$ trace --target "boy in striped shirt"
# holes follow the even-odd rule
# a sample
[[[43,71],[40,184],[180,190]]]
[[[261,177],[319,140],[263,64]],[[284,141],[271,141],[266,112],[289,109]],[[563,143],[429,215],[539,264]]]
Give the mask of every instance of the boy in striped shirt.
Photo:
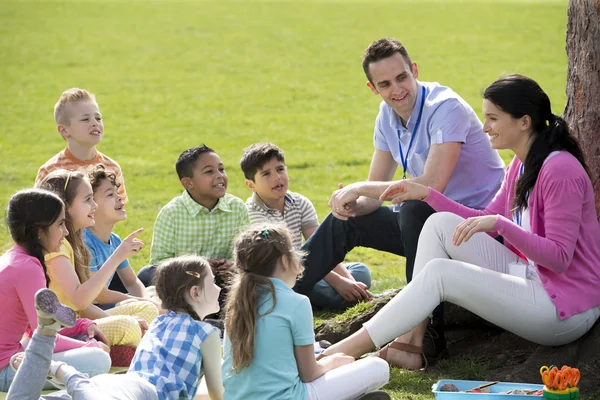
[[[246,202],[250,221],[254,224],[264,222],[278,222],[284,224],[290,231],[294,246],[299,250],[302,246],[302,235],[306,241],[318,227],[318,219],[316,210],[308,198],[288,190],[288,177],[284,154],[278,147],[270,143],[258,143],[245,148],[240,164],[246,179],[246,185],[253,193]],[[371,279],[370,272],[366,265],[359,263],[351,263],[344,265],[340,263],[322,280],[317,283],[312,291],[308,296],[313,306],[318,308],[333,309],[343,309],[361,300],[369,300],[372,296],[369,290]]]
[[[115,174],[119,183],[119,192],[125,204],[128,202],[122,172],[118,163],[100,152],[95,148],[103,136],[104,128],[99,108],[94,95],[83,89],[73,88],[63,92],[54,108],[54,117],[57,125],[57,129],[61,136],[67,143],[67,147],[50,159],[39,168],[36,179],[36,185],[40,182],[52,171],[58,169],[64,169],[73,171],[95,165],[101,164],[105,166],[106,170]]]

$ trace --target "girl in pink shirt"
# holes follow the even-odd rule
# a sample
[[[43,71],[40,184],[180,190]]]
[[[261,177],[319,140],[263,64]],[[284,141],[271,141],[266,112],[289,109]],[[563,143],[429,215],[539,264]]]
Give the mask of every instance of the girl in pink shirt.
[[[34,295],[38,290],[47,286],[48,278],[44,257],[47,253],[57,251],[67,233],[64,223],[65,213],[63,204],[59,197],[45,190],[29,189],[18,192],[10,199],[7,210],[7,223],[15,246],[8,250],[0,259],[0,302],[2,309],[0,316],[0,391],[7,391],[15,375],[9,363],[12,356],[23,350],[22,339],[27,330],[34,330],[37,326],[37,317],[34,301]],[[109,372],[110,364],[110,357],[102,348],[102,344],[94,340],[87,342],[72,339],[68,336],[84,335],[92,338],[97,335],[102,336],[95,324],[88,320],[80,319],[74,327],[63,330],[57,338],[53,359],[66,362],[91,375]],[[47,389],[54,387],[48,384]]]
[[[494,149],[510,149],[515,153],[499,192],[485,210],[476,210],[457,204],[431,188],[405,180],[395,182],[382,194],[381,199],[392,199],[393,204],[408,200],[423,200],[439,212],[428,219],[420,236],[415,265],[414,280],[355,334],[327,349],[326,354],[342,352],[356,357],[376,347],[380,347],[401,335],[379,352],[379,356],[398,366],[415,369],[422,366],[422,345],[429,315],[436,306],[444,301],[452,302],[507,330],[535,343],[552,346],[567,344],[581,337],[593,326],[600,314],[600,228],[598,224],[592,185],[581,149],[562,118],[552,114],[550,100],[534,80],[520,75],[509,75],[498,80],[486,89],[483,97],[484,131],[488,134]],[[497,233],[504,237],[504,246],[492,238]]]

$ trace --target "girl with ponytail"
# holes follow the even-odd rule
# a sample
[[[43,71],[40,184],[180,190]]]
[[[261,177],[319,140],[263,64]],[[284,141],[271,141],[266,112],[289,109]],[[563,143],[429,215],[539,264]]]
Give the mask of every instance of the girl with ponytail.
[[[427,317],[440,302],[449,301],[469,310],[487,320],[530,341],[547,346],[563,345],[578,339],[592,327],[600,315],[600,227],[597,221],[593,188],[580,146],[571,135],[565,121],[552,113],[549,98],[534,80],[520,75],[508,75],[492,83],[483,94],[484,131],[488,134],[493,148],[513,150],[515,156],[507,168],[505,178],[500,190],[485,210],[474,210],[458,204],[431,188],[407,181],[393,183],[382,195],[382,199],[391,199],[394,204],[408,200],[423,200],[437,211],[448,211],[435,214],[428,219],[419,239],[413,281],[355,334],[329,348],[326,352],[343,351],[355,357],[375,347],[380,347],[401,334],[379,354],[395,365],[413,368],[421,367],[420,349],[427,324]],[[504,246],[491,237],[502,235]]]
[[[374,358],[356,361],[351,357],[341,354],[336,354],[316,360],[314,352],[314,335],[311,305],[307,297],[296,293],[292,289],[303,268],[292,244],[290,235],[285,227],[278,225],[256,225],[239,235],[234,244],[234,263],[237,273],[227,299],[225,327],[226,334],[225,353],[223,368],[223,382],[225,389],[225,399],[261,400],[266,399],[291,400],[336,399],[390,399],[383,391],[371,391],[384,385],[389,380],[389,366],[382,360]]]
[[[68,233],[65,226],[65,212],[63,203],[59,197],[48,191],[36,189],[27,189],[17,193],[10,199],[6,214],[6,222],[15,245],[0,257],[0,299],[4,311],[0,314],[0,391],[8,391],[15,374],[13,370],[15,359],[29,340],[21,341],[24,335],[29,336],[37,326],[37,320],[34,299],[35,292],[48,286],[49,281],[45,259],[45,255],[58,250]],[[56,345],[53,349],[53,359],[71,363],[92,376],[108,372],[110,365],[110,357],[103,349],[103,344],[94,340],[87,342],[72,339],[69,337],[81,335],[92,338],[100,333],[96,325],[90,320],[81,319],[71,328],[65,329],[57,337]],[[55,387],[48,383],[45,388],[50,389]]]

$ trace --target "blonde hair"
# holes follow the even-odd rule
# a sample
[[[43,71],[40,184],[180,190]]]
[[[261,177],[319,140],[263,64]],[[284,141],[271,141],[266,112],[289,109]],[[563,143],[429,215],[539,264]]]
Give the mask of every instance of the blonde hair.
[[[72,88],[63,92],[61,96],[57,102],[54,107],[54,117],[57,124],[67,125],[67,127],[70,123],[68,110],[68,106],[71,104],[82,101],[89,101],[96,102],[95,96],[91,93],[86,90],[77,88]]]
[[[225,325],[230,342],[233,361],[232,365],[235,375],[250,364],[253,358],[257,319],[272,312],[276,304],[276,295],[275,288],[269,277],[273,275],[281,257],[284,256],[291,261],[298,257],[292,244],[291,236],[287,228],[281,225],[267,224],[263,225],[255,225],[240,234],[236,239],[234,245],[234,265],[237,273],[234,279],[227,299]],[[261,295],[273,296],[273,307],[264,314],[258,315],[258,300]],[[298,273],[302,273],[302,267],[299,267]]]
[[[91,275],[88,267],[90,262],[91,256],[88,249],[83,240],[82,234],[82,230],[75,231],[72,219],[68,212],[68,208],[72,203],[77,194],[77,190],[83,181],[88,179],[84,173],[79,171],[69,171],[60,169],[53,171],[40,182],[36,187],[48,190],[59,196],[65,205],[65,225],[69,233],[66,238],[72,247],[74,255],[74,268],[81,283],[87,281]]]

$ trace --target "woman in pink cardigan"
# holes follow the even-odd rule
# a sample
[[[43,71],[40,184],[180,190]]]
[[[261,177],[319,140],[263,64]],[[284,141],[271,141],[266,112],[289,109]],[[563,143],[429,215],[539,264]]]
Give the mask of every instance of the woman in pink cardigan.
[[[0,303],[2,307],[0,314],[0,391],[4,392],[8,390],[15,375],[14,368],[14,360],[23,349],[23,337],[27,330],[31,331],[37,327],[37,315],[34,302],[34,295],[38,290],[47,286],[48,279],[44,259],[44,254],[57,251],[68,232],[64,226],[65,212],[63,203],[59,197],[45,190],[35,189],[28,189],[16,193],[9,201],[6,218],[8,227],[15,245],[0,257]],[[86,342],[72,339],[73,336],[95,337],[104,338],[92,321],[85,319],[79,319],[74,327],[63,329],[57,337],[53,359],[73,365],[90,376],[108,372],[110,368],[110,357],[103,349],[102,343],[92,340]],[[53,389],[52,385],[48,382],[45,389]]]
[[[598,223],[592,185],[582,152],[563,119],[552,114],[550,100],[534,80],[520,75],[509,75],[498,80],[486,89],[483,96],[484,131],[488,133],[493,149],[511,149],[515,154],[500,190],[485,210],[474,210],[458,204],[431,188],[407,181],[396,181],[381,194],[381,199],[391,199],[394,204],[409,200],[424,200],[438,212],[428,219],[419,238],[413,281],[406,287],[356,333],[326,350],[325,355],[341,352],[356,357],[396,339],[377,353],[393,365],[413,369],[422,367],[422,344],[430,313],[440,302],[447,301],[467,309],[492,323],[535,343],[553,346],[570,343],[585,334],[600,316],[600,227]],[[492,237],[498,234],[504,237],[504,246]]]

